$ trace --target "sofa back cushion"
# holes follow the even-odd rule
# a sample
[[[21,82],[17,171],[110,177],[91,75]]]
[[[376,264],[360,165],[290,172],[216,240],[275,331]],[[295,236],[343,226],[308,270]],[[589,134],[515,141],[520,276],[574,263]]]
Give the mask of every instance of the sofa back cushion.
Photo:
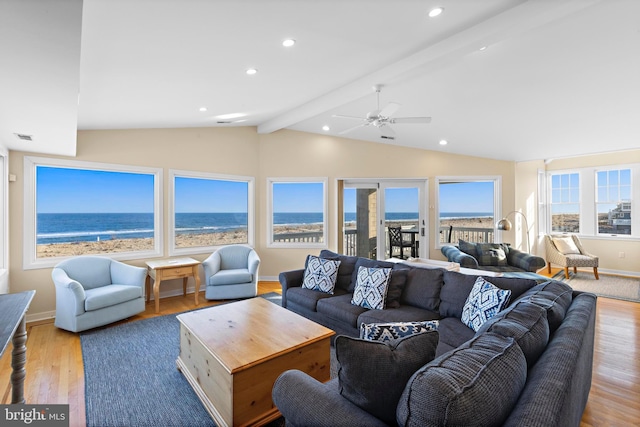
[[[481,266],[508,266],[507,257],[509,252],[509,248],[506,244],[496,243],[478,243],[476,246],[478,264]]]
[[[408,272],[405,286],[400,299],[401,303],[437,312],[440,304],[440,294],[443,283],[444,269],[411,268]]]
[[[478,276],[464,274],[452,271],[444,271],[443,284],[440,294],[440,303],[439,310],[441,317],[454,317],[461,318],[464,305],[470,292],[473,287]],[[498,277],[488,277],[485,279],[499,288],[511,291],[510,301],[513,301],[519,297],[525,292],[535,286],[537,282],[533,279]]]
[[[438,331],[430,331],[411,335],[397,340],[393,344],[348,337],[343,335],[337,336],[335,342],[336,357],[339,363],[338,379],[340,394],[356,405],[380,419],[391,425],[395,425],[396,411],[397,405],[406,383],[413,374],[421,367],[433,359],[438,341]]]
[[[525,300],[519,300],[503,312],[491,319],[481,326],[477,333],[479,335],[489,331],[504,336],[514,338],[522,350],[527,361],[528,368],[533,366],[543,352],[548,343],[550,335],[546,309]]]
[[[537,285],[530,290],[523,294],[521,299],[535,304],[543,308],[547,311],[547,318],[549,325],[550,333],[554,333],[563,321],[567,311],[572,302],[573,296],[573,289],[568,285],[558,281],[551,280]]]
[[[503,336],[489,332],[478,336],[434,360],[417,371],[407,383],[397,408],[396,418],[399,425],[408,426],[441,426],[445,425],[464,426],[475,425],[479,426],[502,425],[516,403],[527,379],[527,365],[523,352],[513,338]]]

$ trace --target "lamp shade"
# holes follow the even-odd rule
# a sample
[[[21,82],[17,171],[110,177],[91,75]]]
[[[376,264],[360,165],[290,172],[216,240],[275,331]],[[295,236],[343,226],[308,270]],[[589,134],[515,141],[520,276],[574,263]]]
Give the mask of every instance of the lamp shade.
[[[497,224],[497,228],[498,230],[502,230],[509,231],[512,227],[512,223],[506,218],[502,218]]]

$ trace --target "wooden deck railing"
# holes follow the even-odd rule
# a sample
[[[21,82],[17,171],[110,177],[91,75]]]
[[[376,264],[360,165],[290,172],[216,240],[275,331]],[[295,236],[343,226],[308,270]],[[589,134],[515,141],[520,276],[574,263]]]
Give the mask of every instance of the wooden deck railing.
[[[312,232],[303,232],[289,233],[273,234],[273,242],[290,243],[323,243],[323,231],[314,231]]]

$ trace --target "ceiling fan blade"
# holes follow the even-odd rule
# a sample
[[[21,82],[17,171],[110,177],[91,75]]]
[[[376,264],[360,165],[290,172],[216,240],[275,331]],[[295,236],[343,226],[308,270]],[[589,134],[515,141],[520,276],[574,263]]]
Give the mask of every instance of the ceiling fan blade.
[[[389,102],[378,114],[379,116],[388,117],[390,117],[393,113],[397,111],[400,106],[400,104],[392,102]]]
[[[384,125],[379,127],[381,133],[381,137],[384,139],[390,139],[394,140],[396,135],[394,130],[390,127],[388,125]]]
[[[403,124],[418,123],[430,123],[431,121],[431,117],[400,117],[398,118],[393,118],[388,121],[391,123]]]
[[[337,133],[341,135],[342,135],[350,132],[361,127],[367,126],[368,124],[369,123],[364,123],[347,129],[340,132]]]
[[[341,115],[332,115],[332,117],[337,118],[348,119],[355,120],[366,121],[367,119],[368,118],[360,117],[351,116]]]

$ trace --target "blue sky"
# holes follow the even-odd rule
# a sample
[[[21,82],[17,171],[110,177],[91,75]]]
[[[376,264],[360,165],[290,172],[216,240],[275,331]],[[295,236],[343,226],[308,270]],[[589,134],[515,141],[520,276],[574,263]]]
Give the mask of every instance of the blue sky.
[[[295,183],[273,182],[273,211],[279,213],[324,212],[323,201],[323,184],[318,182]]]
[[[227,212],[238,213],[246,213],[248,210],[248,182],[227,181],[207,179],[176,177],[175,182],[175,201],[177,213]]]
[[[37,171],[37,194],[36,207],[37,213],[146,213],[153,212],[153,175],[139,174],[47,167],[38,166]]]

